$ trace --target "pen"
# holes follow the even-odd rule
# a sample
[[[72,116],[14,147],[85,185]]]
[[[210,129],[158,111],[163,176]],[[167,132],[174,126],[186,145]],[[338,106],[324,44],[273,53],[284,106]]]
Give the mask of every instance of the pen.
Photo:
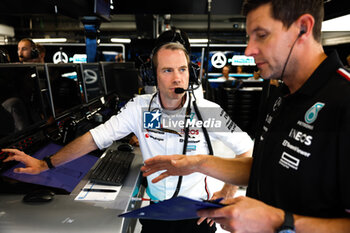
[[[82,191],[91,192],[108,192],[108,193],[112,192],[116,192],[116,190],[110,189],[95,189],[85,188],[83,189],[82,190]]]

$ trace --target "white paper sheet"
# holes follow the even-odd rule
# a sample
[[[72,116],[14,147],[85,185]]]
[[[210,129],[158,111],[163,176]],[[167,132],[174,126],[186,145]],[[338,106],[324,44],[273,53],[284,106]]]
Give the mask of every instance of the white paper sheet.
[[[88,182],[74,200],[81,201],[110,201],[115,200],[122,186],[118,186],[104,185],[92,183]]]

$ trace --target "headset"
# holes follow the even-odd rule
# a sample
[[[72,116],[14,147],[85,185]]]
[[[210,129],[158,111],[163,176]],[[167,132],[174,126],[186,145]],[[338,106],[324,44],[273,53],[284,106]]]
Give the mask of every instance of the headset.
[[[156,40],[156,45],[152,51],[151,56],[151,60],[147,62],[141,64],[140,69],[140,74],[145,85],[157,85],[157,73],[153,63],[153,58],[160,48],[164,45],[171,42],[178,42],[184,46],[188,55],[190,52],[190,44],[187,36],[185,32],[184,32],[179,29],[174,29],[163,32]],[[199,86],[200,82],[199,78],[200,68],[196,63],[190,62],[189,67],[189,85],[191,86],[195,85]]]
[[[29,40],[31,44],[31,59],[35,59],[39,57],[39,51],[35,43],[30,39]]]

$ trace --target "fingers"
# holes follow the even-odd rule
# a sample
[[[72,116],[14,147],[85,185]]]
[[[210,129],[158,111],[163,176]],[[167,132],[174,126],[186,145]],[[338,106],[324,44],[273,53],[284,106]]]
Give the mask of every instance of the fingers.
[[[39,174],[39,172],[34,170],[33,168],[29,167],[27,168],[17,168],[13,170],[16,174],[17,173],[22,174],[22,173],[26,174],[30,174],[34,175],[35,174]]]
[[[168,178],[166,177],[170,177],[169,176],[167,172],[165,172],[161,174],[160,175],[152,180],[152,183],[156,183],[162,180],[163,179]]]
[[[17,149],[12,149],[8,148],[6,149],[2,149],[3,152],[7,152],[17,154],[15,153],[20,153],[22,152]]]
[[[214,224],[215,223],[214,220],[210,220],[209,226],[212,227]]]
[[[174,156],[169,156],[160,155],[153,157],[144,161],[145,166],[146,165],[150,165],[157,164],[165,162],[169,163],[169,160]]]
[[[4,152],[7,152],[12,153],[3,161],[6,162],[7,162],[15,160],[15,161],[24,162],[26,159],[26,155],[25,153],[20,151],[16,149],[3,149]]]
[[[202,217],[198,219],[197,224],[198,225],[199,225],[207,218],[204,217]]]
[[[198,219],[200,220],[197,221],[197,223],[199,226],[205,219],[207,223],[207,225],[208,223],[211,228],[215,222],[213,220],[205,218],[206,217],[202,217]]]
[[[223,215],[222,211],[218,211],[219,209],[201,209],[203,210],[199,210],[197,213],[198,216],[206,218],[218,218],[223,217]],[[223,208],[219,208],[221,209]]]

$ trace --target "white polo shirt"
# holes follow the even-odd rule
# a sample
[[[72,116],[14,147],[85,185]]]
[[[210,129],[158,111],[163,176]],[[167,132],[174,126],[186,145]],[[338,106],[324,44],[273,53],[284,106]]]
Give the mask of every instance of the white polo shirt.
[[[121,110],[118,114],[112,117],[103,124],[91,130],[90,131],[96,144],[100,149],[108,147],[115,141],[133,133],[137,136],[144,161],[158,155],[164,155],[183,154],[184,130],[180,122],[184,120],[184,117],[189,99],[187,95],[186,101],[183,107],[177,110],[169,111],[162,108],[158,96],[150,103],[153,95],[142,95],[136,97],[128,102]],[[227,114],[216,104],[204,99],[197,99],[197,104],[203,119],[204,125],[207,129],[211,141],[219,140],[233,150],[236,155],[241,154],[253,148],[253,142],[247,133],[241,131],[238,126],[234,124]],[[186,155],[208,154],[208,146],[192,105],[191,106],[191,121],[188,142],[186,151]],[[175,190],[178,181],[178,177],[169,177],[155,184],[150,181],[162,172],[158,172],[146,178],[148,182],[147,192],[150,197],[155,200],[163,200],[171,198]],[[198,173],[194,173],[183,177],[183,179],[179,195],[186,196],[192,198],[206,198],[205,185],[204,181],[205,175]],[[155,129],[145,129],[147,126],[147,118],[143,118],[149,109],[154,113],[157,109],[161,116],[155,120],[160,122],[163,128],[170,129],[178,133],[165,132]]]

